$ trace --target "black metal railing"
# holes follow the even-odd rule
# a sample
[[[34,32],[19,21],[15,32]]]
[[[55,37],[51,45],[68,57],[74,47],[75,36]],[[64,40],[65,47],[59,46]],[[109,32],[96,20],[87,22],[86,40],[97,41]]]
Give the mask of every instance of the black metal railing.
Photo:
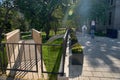
[[[62,77],[64,75],[64,71],[65,63],[66,51],[67,46],[68,36],[70,31],[71,30],[67,29],[65,34],[63,38],[63,59],[62,72],[63,72]]]
[[[63,38],[63,42],[61,46],[61,44],[37,44],[28,42],[16,43],[0,43],[0,69],[1,69],[3,73],[7,70],[17,71],[32,72],[38,72],[38,63],[40,60],[41,68],[42,73],[59,74],[61,74],[63,77],[64,73],[65,59],[66,53],[67,43],[69,32],[69,30],[66,30],[66,32]],[[53,59],[55,63],[50,63],[50,60],[47,60],[48,62],[45,61],[45,57],[49,57],[49,55],[53,55],[53,56],[49,58],[53,58],[52,61]],[[55,69],[60,67],[58,66],[60,65],[55,65],[58,63],[58,59],[63,59],[59,61],[63,61],[58,64],[62,63],[61,66],[62,66],[61,69],[63,70],[59,71]],[[53,70],[44,70],[46,69],[44,68],[49,69],[45,67],[47,65],[53,65],[53,68],[50,68]],[[54,49],[58,51],[58,53],[51,53],[50,50],[51,49],[55,50]],[[44,53],[43,49],[46,48],[47,45],[47,50],[46,50],[48,53],[48,55],[44,54]],[[55,48],[59,47],[59,49],[57,49]],[[31,68],[36,67],[33,69]],[[55,56],[56,58],[53,57]],[[63,55],[60,55],[61,54]]]
[[[4,70],[1,72],[3,72],[6,70],[21,71],[28,72],[37,72],[38,70],[38,61],[40,61],[40,54],[38,49],[37,49],[40,45],[41,47],[41,44],[29,43],[1,43],[0,46],[1,46],[0,51],[0,61],[1,65],[0,66],[1,70]],[[33,69],[31,68],[36,67]]]

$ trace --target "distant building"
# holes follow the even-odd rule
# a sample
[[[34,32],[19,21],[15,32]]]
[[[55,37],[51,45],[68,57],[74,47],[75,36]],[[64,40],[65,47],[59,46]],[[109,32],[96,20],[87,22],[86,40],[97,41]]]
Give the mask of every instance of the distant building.
[[[119,29],[120,31],[120,0],[108,0],[109,5],[108,14],[107,26],[108,24],[107,28],[113,29],[117,29],[118,30]]]

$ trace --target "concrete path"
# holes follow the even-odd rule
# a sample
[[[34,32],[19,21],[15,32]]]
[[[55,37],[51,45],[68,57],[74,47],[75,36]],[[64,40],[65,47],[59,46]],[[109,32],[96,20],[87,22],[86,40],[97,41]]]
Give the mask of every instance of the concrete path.
[[[46,74],[42,74],[41,69],[41,57],[40,52],[38,49],[36,54],[35,56],[35,46],[33,45],[23,45],[25,46],[20,46],[18,47],[20,48],[16,47],[17,49],[15,51],[15,55],[12,55],[9,61],[11,62],[9,63],[8,62],[8,67],[6,68],[10,68],[11,70],[11,68],[20,70],[24,70],[22,71],[16,71],[8,70],[6,71],[8,78],[7,76],[6,80],[11,80],[15,79],[22,80],[31,80],[46,79],[47,77],[47,75]],[[23,42],[26,43],[31,43],[31,44],[35,42],[32,40],[27,40]],[[36,66],[37,68],[38,66],[38,72],[29,72],[32,71],[37,71],[36,68],[37,70]],[[36,56],[37,54],[37,66],[36,63]],[[28,72],[23,71],[25,70]],[[19,53],[18,51],[19,49]],[[10,64],[11,63],[11,66]]]
[[[91,39],[89,36],[85,37],[82,37],[80,33],[77,33],[77,35],[79,42],[84,48],[84,64],[81,66],[75,65],[71,65],[70,63],[69,74],[70,80],[120,80],[120,40],[116,39],[113,39],[105,37],[95,37],[95,39]]]

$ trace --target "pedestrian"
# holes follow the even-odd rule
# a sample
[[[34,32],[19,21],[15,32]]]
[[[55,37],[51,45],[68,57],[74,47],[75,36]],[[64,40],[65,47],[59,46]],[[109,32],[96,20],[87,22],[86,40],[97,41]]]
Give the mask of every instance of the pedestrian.
[[[91,38],[94,39],[95,35],[95,22],[96,21],[92,20],[91,25],[91,31],[90,29]]]
[[[87,32],[87,27],[88,26],[84,25],[82,27],[82,33],[83,37],[85,37]]]

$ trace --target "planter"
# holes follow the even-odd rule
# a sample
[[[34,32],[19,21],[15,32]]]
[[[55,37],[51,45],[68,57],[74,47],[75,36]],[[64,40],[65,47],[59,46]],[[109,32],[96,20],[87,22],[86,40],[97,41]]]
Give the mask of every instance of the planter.
[[[72,65],[82,65],[83,63],[84,54],[82,53],[72,53],[72,57],[71,55],[72,59]]]
[[[114,38],[118,38],[118,30],[116,29],[107,29],[107,37]]]
[[[75,32],[74,33],[72,29],[70,36],[71,38],[71,46],[70,44],[71,48],[70,46],[72,52],[72,56],[71,57],[72,61],[72,65],[82,65],[83,63],[83,48],[82,47],[78,42]]]

